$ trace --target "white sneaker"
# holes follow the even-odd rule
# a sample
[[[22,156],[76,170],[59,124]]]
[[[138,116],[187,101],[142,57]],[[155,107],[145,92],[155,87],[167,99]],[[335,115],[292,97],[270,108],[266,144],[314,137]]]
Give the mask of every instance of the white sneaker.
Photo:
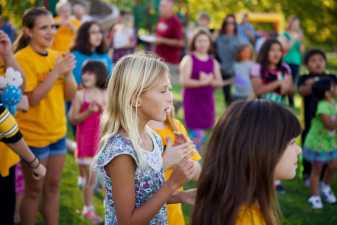
[[[325,201],[330,204],[333,204],[337,202],[335,201],[337,201],[335,196],[333,192],[332,191],[330,186],[322,182],[321,186],[320,190],[321,188],[321,194],[323,197],[324,201]]]
[[[316,195],[312,196],[308,199],[308,202],[312,205],[310,206],[314,209],[319,209],[323,208],[323,204],[320,196],[314,196]]]

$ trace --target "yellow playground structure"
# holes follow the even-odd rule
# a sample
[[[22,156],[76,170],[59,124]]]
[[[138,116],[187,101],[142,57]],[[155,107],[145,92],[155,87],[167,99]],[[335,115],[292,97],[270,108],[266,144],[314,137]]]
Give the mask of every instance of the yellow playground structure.
[[[253,24],[271,24],[273,28],[274,31],[279,33],[284,31],[285,27],[285,20],[283,14],[277,13],[256,13],[247,12],[243,13],[239,13],[241,14],[239,15],[248,14],[249,22],[251,22]]]

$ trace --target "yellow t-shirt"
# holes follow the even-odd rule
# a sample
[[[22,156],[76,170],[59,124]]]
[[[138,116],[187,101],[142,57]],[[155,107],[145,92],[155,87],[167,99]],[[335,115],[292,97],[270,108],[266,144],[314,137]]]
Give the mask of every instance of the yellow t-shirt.
[[[27,112],[18,112],[16,117],[25,140],[29,146],[38,147],[45,147],[65,136],[66,132],[66,119],[65,110],[64,87],[64,79],[61,75],[60,78],[54,83],[52,88],[49,91],[46,96],[44,96],[36,106],[31,106]],[[26,81],[24,93],[32,92],[41,82],[43,82],[55,65],[56,59],[61,53],[48,49],[48,56],[43,56],[37,53],[29,46],[26,47],[17,52],[15,56],[18,63],[22,68]]]
[[[182,205],[179,203],[177,204],[169,204],[167,205],[168,215],[168,225],[185,225],[185,223],[182,209]],[[160,136],[164,146],[166,145],[167,137],[173,144],[175,141],[175,136],[173,132],[169,127],[166,127],[162,129],[155,129],[155,130]],[[184,126],[179,120],[175,120],[175,122],[179,131],[185,136],[185,138],[189,139],[187,132]],[[164,171],[164,176],[166,181],[172,174],[172,169],[168,169]],[[191,158],[192,160],[199,161],[201,158],[200,154],[196,151],[195,152]],[[182,188],[179,190],[183,190]]]
[[[249,207],[243,207],[240,209],[238,217],[236,221],[235,225],[266,225],[261,213],[260,209],[256,206],[253,206]]]
[[[10,168],[19,162],[19,158],[17,154],[12,151],[8,146],[1,142],[0,143],[0,175],[4,177],[7,176],[8,176]],[[5,74],[6,66],[3,60],[0,57],[0,76],[4,76]]]
[[[53,44],[51,48],[57,51],[59,51],[63,53],[69,51],[73,45],[74,41],[75,41],[76,33],[68,27],[66,26],[60,26],[57,31],[55,35],[54,34],[54,39]],[[74,18],[70,18],[72,19],[69,19],[69,23],[76,27],[77,30],[80,27],[81,23],[80,21]],[[56,24],[57,23],[60,21],[60,17],[56,17],[55,20]]]

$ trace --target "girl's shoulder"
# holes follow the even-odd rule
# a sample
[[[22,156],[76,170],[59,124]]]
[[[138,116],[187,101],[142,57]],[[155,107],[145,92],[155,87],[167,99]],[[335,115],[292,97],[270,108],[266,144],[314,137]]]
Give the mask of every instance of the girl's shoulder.
[[[15,58],[18,60],[23,60],[28,59],[30,58],[26,56],[33,55],[34,53],[31,48],[30,46],[26,46],[26,47],[19,50],[15,53]]]
[[[254,205],[250,206],[251,207],[246,206],[240,207],[238,215],[236,220],[235,225],[248,225],[252,224],[259,225],[264,225],[266,224],[264,220],[263,216],[258,206]]]
[[[96,162],[98,167],[103,167],[105,166],[115,158],[118,156],[123,155],[128,155],[133,158],[136,163],[138,162],[137,156],[134,148],[131,142],[128,138],[121,134],[115,134],[109,137],[108,137],[105,143],[101,148],[98,154],[97,158],[97,162]]]
[[[182,58],[182,59],[180,63],[180,65],[192,64],[192,55],[188,54],[186,55]]]
[[[331,115],[335,114],[336,111],[335,106],[335,105],[330,102],[325,100],[321,100],[320,102],[319,100],[317,107],[317,111],[316,115],[322,114]]]
[[[35,62],[40,60],[46,58],[50,59],[51,58],[55,59],[63,53],[57,51],[50,48],[47,49],[47,54],[44,56],[43,57],[34,51],[30,45],[29,45],[24,48],[21,49],[15,53],[15,58],[20,61],[24,61]]]
[[[257,78],[259,78],[261,74],[261,65],[258,63],[253,63],[251,66],[251,76]]]

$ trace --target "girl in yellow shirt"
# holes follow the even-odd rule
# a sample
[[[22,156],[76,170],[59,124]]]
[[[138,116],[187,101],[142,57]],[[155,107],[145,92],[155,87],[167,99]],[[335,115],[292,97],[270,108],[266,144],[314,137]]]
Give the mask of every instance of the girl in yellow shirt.
[[[164,174],[165,180],[168,180],[172,173],[172,167],[185,157],[190,158],[195,161],[196,167],[198,168],[195,172],[194,178],[196,181],[199,177],[201,168],[198,161],[201,160],[201,157],[194,147],[194,145],[189,144],[189,138],[186,129],[182,123],[174,118],[172,109],[168,114],[166,119],[164,123],[152,121],[148,125],[155,130],[160,136],[162,140],[165,151],[163,156],[164,164]],[[174,204],[167,204],[168,218],[168,225],[185,225],[184,217],[181,203]],[[172,149],[172,145],[177,147]],[[181,187],[180,191],[184,190]]]
[[[219,120],[210,139],[198,186],[196,201],[192,217],[192,225],[279,225],[279,211],[275,191],[273,185],[275,179],[281,180],[294,178],[296,173],[297,159],[301,151],[300,147],[295,142],[295,138],[300,135],[301,131],[300,123],[292,112],[278,104],[263,100],[241,101],[233,103]]]
[[[27,143],[35,155],[48,169],[45,179],[37,181],[33,179],[26,165],[22,164],[23,171],[25,176],[25,194],[22,201],[21,212],[21,220],[23,225],[35,224],[41,196],[42,198],[42,211],[46,224],[57,224],[59,220],[59,185],[65,158],[66,148],[65,144],[66,126],[65,103],[66,99],[72,99],[76,91],[76,84],[71,73],[74,66],[74,57],[70,54],[61,54],[49,49],[52,43],[55,31],[53,18],[49,12],[43,8],[31,8],[22,17],[23,32],[15,44],[16,59],[23,71],[26,81],[24,92],[28,97],[30,108],[26,113],[18,112],[16,116],[21,131]]]
[[[54,50],[61,52],[69,52],[70,48],[73,46],[75,39],[77,31],[81,24],[82,23],[71,15],[71,4],[67,1],[59,1],[57,5],[56,6],[58,17],[55,18],[55,23],[57,30],[54,37],[53,43],[51,48]]]

